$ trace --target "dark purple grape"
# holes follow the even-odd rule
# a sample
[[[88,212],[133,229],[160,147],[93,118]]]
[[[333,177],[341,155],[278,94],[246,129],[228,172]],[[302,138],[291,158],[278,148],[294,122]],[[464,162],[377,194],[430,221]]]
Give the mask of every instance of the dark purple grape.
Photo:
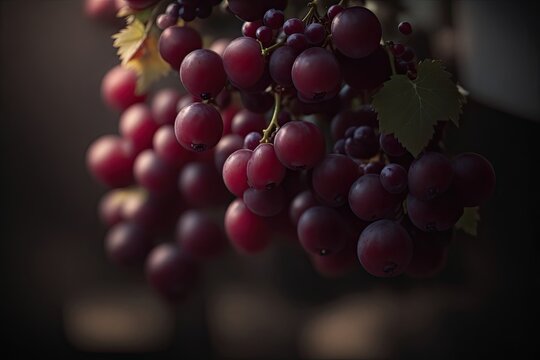
[[[137,183],[149,190],[159,193],[169,193],[175,188],[176,178],[176,172],[164,161],[158,156],[154,150],[149,149],[140,153],[137,157],[134,164],[134,173]]]
[[[294,85],[298,91],[306,96],[311,100],[321,100],[326,98],[327,94],[334,92],[341,82],[341,73],[339,65],[334,55],[330,52],[324,49],[317,47],[304,50],[296,59],[293,65],[291,74]]]
[[[382,32],[381,24],[375,14],[363,7],[355,7],[347,8],[334,17],[331,25],[332,41],[335,47],[346,56],[357,59],[368,56],[376,50],[381,40]]]
[[[336,5],[338,4],[334,5],[333,5],[328,8],[327,15],[329,20],[331,21],[340,13],[345,9],[340,5]]]
[[[382,85],[385,81],[389,80],[392,73],[388,55],[384,47],[379,45],[372,53],[365,57],[357,59],[348,57],[338,54],[337,58],[340,63],[345,83],[357,90],[370,90],[375,89]]]
[[[202,47],[202,41],[201,37],[197,31],[189,27],[185,27],[171,26],[163,31],[159,39],[158,46],[161,57],[167,62],[169,63],[174,70],[178,71],[182,62],[187,55],[191,52]]]
[[[494,192],[496,179],[495,173],[492,165],[486,158],[479,154],[475,153],[463,153],[458,155],[452,160],[452,164],[454,175],[453,187],[456,191],[456,194],[463,205],[468,207],[477,206],[485,202]]]
[[[387,164],[382,170],[380,174],[380,179],[381,183],[385,189],[387,191],[394,194],[398,194],[404,192],[407,188],[407,170],[398,164]]]
[[[272,29],[278,29],[282,27],[283,26],[285,17],[283,11],[274,9],[269,9],[264,15],[264,19],[263,17],[264,24]]]
[[[214,152],[214,160],[216,168],[221,175],[223,168],[225,162],[230,155],[237,150],[242,149],[244,142],[241,136],[233,134],[229,134],[224,136],[223,136],[219,142],[216,146]]]
[[[220,175],[217,171],[213,163],[192,162],[184,166],[180,174],[178,181],[179,188],[183,198],[185,199],[187,203],[195,207],[205,207],[219,204],[227,198],[227,193]]]
[[[173,302],[177,302],[185,299],[189,293],[194,287],[198,277],[199,271],[198,266],[188,254],[177,246],[170,243],[164,243],[154,248],[149,255],[146,262],[146,275],[150,284],[157,292],[168,300]]]
[[[343,205],[347,202],[347,199],[351,185],[357,179],[358,175],[357,166],[354,161],[344,155],[332,154],[327,154],[323,160],[313,169],[312,180],[313,190],[323,202],[327,205],[335,207]]]
[[[331,124],[331,133],[333,141],[346,137],[345,134],[346,130],[351,127],[365,126],[369,126],[374,128],[378,126],[377,121],[377,115],[371,106],[365,106],[356,111],[350,110],[345,110],[341,111],[333,117]]]
[[[325,151],[325,142],[323,134],[316,125],[305,121],[294,121],[286,124],[279,129],[274,140],[275,151],[278,158],[285,167],[295,170],[305,169],[309,169],[315,166],[324,157]]]
[[[264,115],[259,114],[243,109],[238,112],[234,117],[232,121],[231,128],[232,133],[237,134],[243,137],[247,136],[251,132],[261,132],[266,126],[266,121]]]
[[[393,277],[399,275],[404,272],[411,261],[413,254],[413,242],[405,229],[396,222],[388,220],[379,220],[366,227],[359,238],[357,251],[360,262],[366,271],[374,276],[383,277]]]
[[[267,112],[273,106],[274,102],[274,98],[271,93],[267,92],[246,92],[242,91],[240,93],[242,105],[248,110],[253,113],[259,114],[263,114]]]
[[[114,264],[121,266],[131,266],[142,265],[148,253],[152,247],[151,239],[142,227],[133,223],[119,223],[110,229],[105,238],[105,246],[108,257]]]
[[[157,17],[156,21],[156,24],[159,29],[164,30],[169,27],[176,25],[177,21],[177,17],[165,14],[161,14]]]
[[[429,201],[422,201],[409,194],[407,198],[407,213],[412,223],[418,228],[423,231],[444,231],[452,228],[463,214],[463,206],[453,192],[446,192],[438,197]]]
[[[250,133],[246,135],[245,140],[244,138],[243,146],[245,149],[254,150],[259,145],[262,138],[262,137],[261,133],[257,132],[250,132]]]
[[[326,35],[326,33],[323,25],[318,23],[310,23],[305,29],[304,33],[307,39],[309,44],[314,45],[321,45],[325,39]]]
[[[271,55],[269,62],[269,71],[272,78],[278,85],[285,87],[289,87],[293,85],[292,77],[291,72],[293,65],[297,56],[297,51],[289,46],[282,46],[274,51]]]
[[[176,240],[183,249],[196,258],[201,260],[212,258],[220,254],[225,250],[227,243],[224,233],[217,222],[204,212],[199,210],[190,210],[183,213],[178,221],[176,229]]]
[[[423,154],[410,165],[408,176],[408,184],[411,195],[420,200],[425,201],[432,199],[447,191],[452,183],[454,174],[450,160],[445,156],[439,153],[433,152],[427,152]]]
[[[343,232],[344,227],[342,221],[338,212],[332,208],[321,206],[316,206],[305,210],[299,219],[297,227],[298,238],[302,246],[308,253],[318,255],[328,255],[333,254],[344,248],[346,239]]]
[[[255,21],[253,22],[244,22],[243,26],[242,27],[242,34],[247,37],[256,38],[256,32],[259,27],[262,26],[262,21]]]
[[[379,161],[373,161],[366,164],[365,163],[364,170],[363,168],[365,174],[380,174],[383,169],[385,165],[385,164]]]
[[[286,20],[283,26],[283,30],[286,35],[289,36],[297,33],[302,34],[304,31],[305,25],[300,19],[296,18],[293,18]]]
[[[299,54],[300,53],[307,49],[309,45],[308,41],[306,37],[303,33],[296,33],[289,35],[286,41],[286,45],[291,48],[295,50],[295,52]]]
[[[178,14],[184,21],[189,22],[194,20],[197,16],[197,9],[195,5],[196,4],[188,3],[184,3],[180,8]]]
[[[285,195],[283,190],[280,186],[276,186],[270,189],[260,189],[248,188],[243,194],[243,200],[248,209],[255,214],[261,216],[266,217],[275,216],[284,208],[285,202]]]
[[[256,38],[261,42],[264,47],[267,47],[271,45],[273,38],[273,32],[271,28],[267,26],[262,26],[257,29],[256,34]]]
[[[349,204],[351,209],[357,217],[365,221],[372,221],[384,218],[392,215],[398,206],[401,206],[401,197],[390,193],[384,189],[378,175],[374,174],[367,174],[362,176],[352,184],[349,194]]]
[[[399,157],[405,155],[407,151],[393,134],[385,134],[381,133],[379,139],[379,143],[382,150],[388,155],[394,157]]]
[[[410,35],[412,32],[412,27],[410,23],[408,22],[401,22],[400,24],[399,22],[398,28],[399,32],[403,34],[404,35]]]
[[[242,253],[252,254],[260,252],[266,248],[271,241],[268,225],[264,218],[254,214],[249,210],[241,199],[235,199],[229,206],[225,214],[224,222],[225,226],[225,230],[228,237],[235,249]]]
[[[211,105],[202,103],[194,103],[181,110],[176,119],[175,124],[175,132],[178,142],[187,149],[197,152],[205,151],[215,146],[221,138],[223,131],[223,124],[220,113]]]
[[[310,190],[306,190],[296,195],[290,205],[289,210],[289,216],[292,224],[296,226],[301,215],[308,209],[312,207],[320,205],[318,201]]]
[[[206,100],[215,98],[223,89],[226,83],[226,75],[223,66],[223,62],[221,56],[211,50],[203,49],[197,49],[188,54],[182,62],[180,69],[180,77],[183,85],[193,96],[199,99]]]

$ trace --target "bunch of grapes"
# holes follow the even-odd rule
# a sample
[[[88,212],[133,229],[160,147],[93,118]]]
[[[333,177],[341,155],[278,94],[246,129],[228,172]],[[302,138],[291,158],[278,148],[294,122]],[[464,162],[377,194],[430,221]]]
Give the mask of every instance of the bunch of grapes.
[[[187,94],[171,88],[159,90],[146,104],[147,95],[136,93],[137,73],[118,65],[103,78],[102,94],[106,103],[121,112],[118,135],[106,135],[96,140],[87,151],[88,170],[100,181],[113,189],[102,198],[99,211],[103,220],[110,228],[105,240],[107,252],[112,261],[121,265],[144,264],[150,284],[167,299],[182,300],[195,284],[200,263],[221,254],[229,244],[240,253],[251,254],[262,251],[276,238],[288,237],[304,248],[316,269],[326,275],[340,275],[360,265],[374,276],[389,277],[405,273],[412,276],[432,276],[443,268],[454,225],[462,216],[464,207],[481,206],[494,192],[495,174],[490,162],[477,153],[465,153],[450,158],[441,152],[445,121],[435,127],[432,141],[415,158],[392,133],[380,132],[378,115],[371,103],[373,96],[393,74],[405,74],[415,80],[417,73],[415,52],[401,43],[383,42],[381,25],[375,14],[363,6],[347,6],[347,0],[323,9],[317,1],[308,1],[304,17],[285,19],[286,1],[228,0],[228,10],[243,21],[242,36],[232,40],[220,39],[204,50],[200,33],[185,23],[197,17],[205,18],[219,1],[125,1],[134,9],[165,8],[165,12],[156,11],[156,25],[161,31],[158,46],[160,56],[176,71]],[[398,30],[406,36],[413,30],[409,23],[401,23]]]

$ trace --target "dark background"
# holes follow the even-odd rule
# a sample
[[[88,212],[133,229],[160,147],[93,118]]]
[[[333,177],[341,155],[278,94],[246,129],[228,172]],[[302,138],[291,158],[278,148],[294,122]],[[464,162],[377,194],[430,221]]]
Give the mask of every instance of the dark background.
[[[451,129],[447,135],[448,152],[476,151],[489,158],[498,174],[495,196],[482,208],[478,238],[458,235],[451,248],[448,267],[434,280],[414,280],[403,277],[390,280],[372,279],[360,269],[341,279],[326,279],[316,274],[300,251],[289,244],[275,244],[264,254],[245,259],[231,252],[209,265],[199,289],[187,303],[172,308],[162,303],[147,287],[141,272],[118,269],[106,260],[102,243],[105,230],[97,218],[96,206],[105,189],[96,183],[85,169],[85,152],[90,143],[101,134],[116,133],[118,115],[108,110],[99,97],[101,77],[118,62],[110,38],[116,29],[114,25],[101,25],[84,18],[82,1],[30,1],[0,1],[0,45],[2,193],[1,262],[3,348],[21,352],[38,351],[94,356],[115,353],[171,354],[188,357],[280,357],[453,359],[468,356],[503,354],[517,359],[537,353],[538,278],[536,268],[539,261],[537,146],[540,130],[538,115],[526,116],[520,108],[502,104],[471,90],[471,101],[465,108],[461,129]],[[489,54],[485,63],[493,78],[512,71],[528,48],[521,52],[509,52],[507,68],[489,68]],[[538,67],[516,81],[538,90]],[[439,49],[420,30],[415,40],[426,53]],[[527,2],[516,2],[522,22],[533,24]],[[447,63],[459,74],[459,60],[450,56]],[[456,25],[451,16],[444,15],[440,27]],[[450,12],[455,4],[441,1],[439,11]],[[519,87],[503,89],[514,96],[521,91]],[[511,28],[518,23],[502,23],[511,38]],[[83,317],[95,310],[94,323]],[[231,36],[236,36],[241,23],[236,22]],[[118,319],[119,328],[115,328],[107,319]],[[168,82],[180,86],[173,75]],[[522,99],[537,96],[529,91]],[[432,29],[431,36],[441,35]],[[532,54],[538,58],[537,46]]]

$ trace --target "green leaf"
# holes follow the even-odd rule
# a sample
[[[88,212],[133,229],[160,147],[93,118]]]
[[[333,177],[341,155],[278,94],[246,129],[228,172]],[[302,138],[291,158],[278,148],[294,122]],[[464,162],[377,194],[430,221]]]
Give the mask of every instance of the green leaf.
[[[114,39],[113,46],[118,48],[117,54],[118,54],[123,65],[126,65],[136,54],[143,44],[147,36],[145,29],[145,25],[140,21],[135,19],[118,33],[111,37]]]
[[[478,209],[478,207],[466,207],[462,216],[455,225],[455,229],[460,229],[466,233],[473,236],[477,236],[477,231],[478,223],[480,219]]]
[[[385,133],[393,133],[402,145],[416,157],[430,141],[434,133],[434,125],[439,121],[451,120],[458,126],[459,117],[465,98],[458,90],[457,86],[450,79],[451,74],[446,71],[441,62],[429,59],[419,63],[417,77],[413,82],[405,75],[393,75],[384,85],[374,97],[373,104],[378,114],[380,130]]]

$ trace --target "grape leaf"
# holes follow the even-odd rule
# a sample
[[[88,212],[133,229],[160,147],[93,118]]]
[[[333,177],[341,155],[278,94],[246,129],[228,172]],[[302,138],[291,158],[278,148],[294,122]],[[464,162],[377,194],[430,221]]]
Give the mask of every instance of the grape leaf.
[[[405,75],[393,75],[374,96],[373,104],[378,114],[380,128],[381,132],[394,134],[402,145],[416,157],[430,141],[434,133],[434,126],[438,121],[451,120],[458,126],[459,117],[465,98],[458,90],[457,86],[450,79],[450,74],[444,68],[440,61],[426,59],[418,64],[417,78],[412,81]]]
[[[455,225],[455,229],[460,229],[466,233],[473,236],[477,236],[477,230],[478,222],[480,219],[478,209],[478,207],[466,207],[462,216]]]
[[[135,19],[123,29],[111,37],[114,39],[113,46],[118,48],[117,53],[119,56],[123,65],[125,65],[132,59],[142,46],[147,36],[145,25],[140,21]]]
[[[137,74],[138,78],[137,80],[136,93],[140,94],[146,92],[153,83],[169,73],[170,69],[169,64],[162,59],[158,50],[158,34],[155,32],[150,32],[141,45],[140,49],[134,55],[126,64],[126,66],[133,69]]]

